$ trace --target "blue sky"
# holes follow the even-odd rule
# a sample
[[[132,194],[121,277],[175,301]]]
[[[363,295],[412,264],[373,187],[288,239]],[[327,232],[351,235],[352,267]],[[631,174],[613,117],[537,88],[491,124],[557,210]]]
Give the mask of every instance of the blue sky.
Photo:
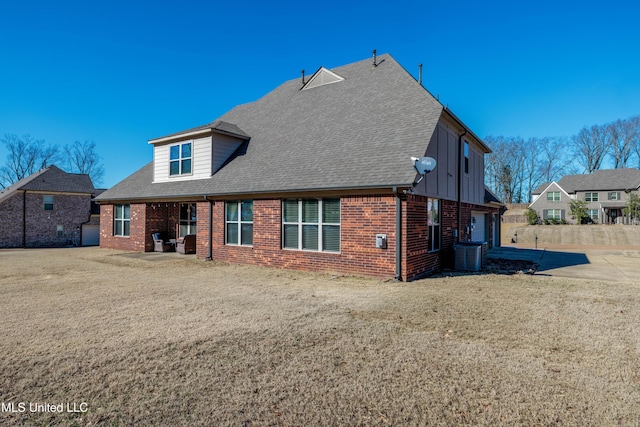
[[[153,1],[25,1],[0,3],[0,134],[26,134],[58,145],[87,140],[95,141],[105,167],[104,187],[110,187],[153,159],[147,140],[207,123],[239,104],[256,100],[286,80],[299,77],[302,68],[310,75],[321,66],[330,68],[369,58],[372,50],[393,55],[415,77],[420,63],[424,64],[424,85],[480,136],[571,136],[584,126],[603,123],[640,114],[640,33],[637,22],[640,6],[636,1],[437,1],[304,2],[298,1]],[[4,163],[7,154],[0,146],[0,163]]]

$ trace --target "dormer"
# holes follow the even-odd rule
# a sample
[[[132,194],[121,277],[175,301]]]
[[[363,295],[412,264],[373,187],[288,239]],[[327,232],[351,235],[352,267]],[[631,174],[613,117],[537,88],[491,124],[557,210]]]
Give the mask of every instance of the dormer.
[[[216,121],[209,124],[148,141],[154,148],[154,182],[165,182],[204,179],[208,178],[215,174],[229,158],[242,144],[250,139],[248,135],[235,125],[224,121]]]

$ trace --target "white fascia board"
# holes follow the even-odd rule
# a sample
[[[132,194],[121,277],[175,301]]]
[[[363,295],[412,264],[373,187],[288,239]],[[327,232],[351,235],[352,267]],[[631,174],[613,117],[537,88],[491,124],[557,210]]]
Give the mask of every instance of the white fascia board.
[[[533,199],[531,205],[530,203],[530,207],[534,205],[538,200],[542,199],[542,197],[541,196],[547,192],[551,186],[555,184],[556,187],[560,190],[570,199],[574,198],[569,194],[560,186],[554,181],[552,181],[540,194],[537,198]]]
[[[149,142],[147,143],[152,145],[176,140],[192,139],[196,136],[206,134],[211,132],[211,128],[206,128],[195,131],[163,137],[147,141]]]

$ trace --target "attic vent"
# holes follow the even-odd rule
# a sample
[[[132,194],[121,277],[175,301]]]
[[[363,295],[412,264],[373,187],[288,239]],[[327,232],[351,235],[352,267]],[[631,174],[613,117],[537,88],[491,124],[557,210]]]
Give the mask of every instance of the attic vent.
[[[304,90],[333,83],[339,82],[344,80],[344,78],[323,67],[321,67],[309,80],[301,89]]]

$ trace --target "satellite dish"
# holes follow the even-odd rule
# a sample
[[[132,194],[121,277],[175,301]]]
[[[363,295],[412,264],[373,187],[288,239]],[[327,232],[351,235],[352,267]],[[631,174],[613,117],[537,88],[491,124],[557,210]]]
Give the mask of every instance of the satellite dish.
[[[436,166],[436,159],[429,157],[411,157],[414,167],[419,175],[424,175],[434,170]]]

